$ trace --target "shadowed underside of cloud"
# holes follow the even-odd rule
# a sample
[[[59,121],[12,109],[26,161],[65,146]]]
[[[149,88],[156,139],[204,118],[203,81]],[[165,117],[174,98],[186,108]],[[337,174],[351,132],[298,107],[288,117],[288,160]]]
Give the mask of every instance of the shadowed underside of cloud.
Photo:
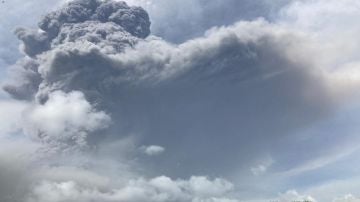
[[[150,36],[150,23],[148,14],[141,7],[132,7],[123,2],[88,0],[76,0],[47,15],[39,22],[39,30],[17,29],[16,34],[21,41],[25,56],[10,68],[12,77],[4,88],[11,96],[28,103],[21,122],[25,140],[37,145],[36,151],[29,151],[31,158],[29,174],[25,175],[21,169],[18,176],[26,176],[14,185],[5,185],[0,181],[0,188],[14,189],[23,181],[18,195],[1,195],[0,199],[9,202],[13,200],[31,202],[96,201],[171,201],[214,202],[235,201],[232,196],[233,185],[224,179],[195,176],[222,176],[230,178],[243,174],[270,150],[272,146],[291,136],[292,132],[306,127],[326,117],[336,109],[341,99],[336,92],[337,85],[322,67],[318,66],[311,55],[311,37],[282,25],[271,23],[263,19],[239,22],[231,26],[210,29],[203,37],[193,39],[181,44],[173,44],[155,36]],[[256,167],[255,173],[264,174],[271,165]],[[0,163],[5,166],[13,167],[13,162]],[[149,155],[137,155],[139,150]],[[189,180],[172,180],[182,177]],[[141,145],[153,145],[142,149]]]

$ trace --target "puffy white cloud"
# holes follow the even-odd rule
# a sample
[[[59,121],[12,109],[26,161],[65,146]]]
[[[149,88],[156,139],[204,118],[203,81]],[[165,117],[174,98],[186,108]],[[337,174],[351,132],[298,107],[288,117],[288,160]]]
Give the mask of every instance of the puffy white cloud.
[[[57,146],[59,150],[68,148],[61,148],[63,147],[79,146],[82,147],[87,145],[87,137],[89,133],[108,127],[111,119],[105,112],[94,109],[89,102],[88,103],[81,92],[74,91],[67,94],[60,91],[56,91],[49,95],[48,100],[43,104],[37,104],[27,110],[25,115],[26,127],[26,132],[32,135],[32,138],[51,145],[55,151]]]
[[[219,194],[225,195],[232,190],[232,185],[228,182],[222,179],[216,179],[213,181],[205,177],[193,177],[189,180],[173,180],[164,176],[162,176],[147,180],[145,179],[131,180],[121,188],[108,190],[102,190],[95,188],[90,188],[77,183],[75,181],[55,182],[44,181],[38,184],[33,190],[26,201],[33,202],[66,202],[83,202],[92,200],[107,202],[120,202],[124,201],[129,202],[147,201],[152,202],[224,202],[230,201],[233,202],[238,201],[230,198],[218,198]]]
[[[159,155],[165,151],[165,148],[162,147],[157,145],[152,145],[148,146],[144,146],[141,148],[145,154],[149,155],[150,156],[154,156]]]

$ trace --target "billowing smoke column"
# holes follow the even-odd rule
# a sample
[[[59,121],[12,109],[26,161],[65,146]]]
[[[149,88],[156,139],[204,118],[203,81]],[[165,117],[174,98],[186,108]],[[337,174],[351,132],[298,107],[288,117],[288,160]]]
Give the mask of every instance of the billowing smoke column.
[[[302,60],[300,51],[297,47],[303,39],[295,34],[262,20],[250,22],[241,22],[232,26],[212,29],[203,37],[178,45],[174,45],[154,36],[148,36],[150,28],[149,16],[142,8],[129,6],[123,2],[88,0],[72,1],[62,8],[45,16],[39,23],[39,30],[17,29],[16,34],[23,42],[23,50],[26,56],[18,61],[12,69],[14,78],[4,89],[15,98],[34,102],[38,105],[29,110],[25,128],[34,138],[39,139],[55,152],[76,148],[88,148],[89,144],[101,149],[101,142],[114,141],[129,136],[141,145],[160,145],[172,149],[168,156],[158,162],[148,162],[153,168],[147,170],[158,170],[162,173],[177,176],[188,176],[206,168],[206,172],[216,175],[235,171],[240,166],[249,166],[238,162],[249,161],[254,157],[241,153],[261,153],[258,148],[266,149],[269,145],[269,141],[275,141],[294,129],[309,123],[328,113],[332,102],[322,75],[314,68],[312,63]],[[217,160],[211,160],[207,154],[210,151],[218,151],[211,155]],[[51,114],[50,118],[42,114]],[[179,168],[178,164],[187,166]],[[185,151],[192,154],[186,156]]]
[[[139,7],[130,7],[124,2],[91,0],[83,1],[80,0],[71,2],[66,6],[59,10],[48,14],[40,21],[39,26],[40,30],[29,30],[22,28],[16,29],[16,34],[19,39],[23,41],[23,51],[27,56],[17,64],[21,72],[23,80],[21,84],[13,85],[9,85],[3,88],[13,96],[20,99],[31,99],[37,92],[42,81],[56,82],[54,77],[58,70],[49,70],[49,72],[41,72],[44,65],[59,65],[64,66],[68,64],[61,64],[61,59],[71,61],[70,57],[74,57],[79,54],[79,49],[76,54],[74,49],[81,48],[89,52],[81,56],[87,61],[91,63],[93,59],[92,54],[97,56],[96,50],[90,51],[93,49],[90,45],[95,45],[105,53],[108,54],[121,52],[125,47],[135,45],[137,41],[150,35],[150,24],[149,17],[146,11]],[[49,59],[45,57],[55,57],[51,60],[57,64],[45,64]],[[66,74],[66,67],[61,67],[60,71]],[[108,71],[105,64],[98,64],[105,66],[103,72]],[[76,68],[80,69],[81,64],[77,64]],[[62,75],[72,77],[77,75]],[[70,54],[73,50],[74,53]],[[66,79],[71,80],[71,78]]]
[[[335,47],[330,41],[330,54],[326,52],[329,47],[319,43],[321,34],[301,31],[283,22],[269,22],[263,19],[239,22],[227,27],[214,27],[202,36],[180,44],[173,44],[150,34],[150,23],[148,14],[142,8],[129,6],[121,1],[75,0],[43,17],[36,30],[18,28],[15,33],[22,42],[23,57],[10,68],[11,76],[3,89],[16,99],[4,112],[16,112],[20,128],[16,135],[0,139],[0,202],[83,202],[95,201],[108,202],[237,202],[236,197],[251,198],[261,192],[276,193],[286,187],[276,187],[273,182],[285,181],[290,174],[314,168],[313,164],[297,170],[298,165],[323,152],[325,146],[317,148],[325,134],[312,143],[312,137],[300,138],[296,133],[333,113],[347,93],[357,92],[359,80],[349,81],[341,74],[333,73],[321,65],[334,63],[327,62],[328,56],[338,52],[339,47],[348,47],[339,42]],[[297,200],[309,198],[290,191],[288,196]],[[298,147],[306,148],[305,156],[298,156]],[[166,22],[175,26],[182,27],[170,18]],[[234,180],[234,184],[227,181],[219,176]],[[338,70],[342,74],[354,73]]]
[[[261,19],[249,22],[243,21],[228,27],[213,28],[202,37],[191,40],[179,45],[169,43],[155,36],[150,36],[150,23],[148,14],[142,8],[129,6],[123,2],[92,0],[76,0],[67,4],[62,8],[47,15],[39,22],[39,30],[17,29],[16,34],[23,42],[22,46],[25,57],[19,60],[11,69],[13,78],[3,88],[14,98],[25,101],[29,105],[23,113],[23,129],[27,137],[42,146],[36,151],[37,161],[46,166],[36,166],[31,185],[23,183],[30,195],[28,202],[45,201],[52,195],[54,202],[71,201],[134,201],[138,202],[147,201],[161,202],[237,201],[222,197],[232,191],[233,185],[223,179],[210,180],[206,177],[190,177],[202,175],[232,177],[249,168],[262,159],[271,146],[275,148],[295,130],[326,116],[334,108],[333,95],[328,87],[327,80],[311,59],[304,60],[306,41],[305,37]],[[253,172],[259,175],[267,169],[263,166]],[[179,177],[191,180],[171,180]],[[128,169],[136,173],[127,174]]]
[[[150,24],[149,17],[146,11],[139,7],[130,7],[124,2],[88,0],[71,1],[64,7],[48,14],[40,21],[38,30],[31,30],[20,28],[15,31],[19,39],[23,41],[22,47],[26,56],[17,62],[14,68],[16,78],[13,83],[5,86],[4,90],[15,98],[23,100],[33,100],[40,105],[31,109],[26,117],[27,121],[26,131],[47,144],[52,151],[62,151],[71,148],[87,146],[87,138],[89,134],[107,127],[110,122],[110,117],[103,112],[96,111],[86,99],[93,99],[102,97],[99,88],[106,84],[106,79],[116,71],[106,55],[120,53],[127,47],[131,47],[150,34]],[[54,106],[59,110],[54,112]],[[42,119],[48,120],[45,124]],[[71,121],[67,119],[73,117]]]

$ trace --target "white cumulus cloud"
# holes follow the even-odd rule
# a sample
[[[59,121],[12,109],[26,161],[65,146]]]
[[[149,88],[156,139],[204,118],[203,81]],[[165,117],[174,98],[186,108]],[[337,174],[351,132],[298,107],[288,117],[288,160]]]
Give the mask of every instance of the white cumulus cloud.
[[[150,156],[154,156],[162,154],[165,150],[165,148],[157,145],[152,145],[150,146],[144,146],[141,148],[145,154],[149,155]]]

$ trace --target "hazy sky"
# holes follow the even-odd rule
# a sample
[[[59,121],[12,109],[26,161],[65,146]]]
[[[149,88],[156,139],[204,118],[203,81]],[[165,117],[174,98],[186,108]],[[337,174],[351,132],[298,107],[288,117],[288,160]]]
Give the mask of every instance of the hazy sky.
[[[0,96],[0,202],[143,202],[253,202],[310,200],[320,202],[360,202],[360,138],[359,134],[360,94],[360,24],[360,2],[353,0],[133,0],[124,1],[78,0],[73,1],[47,0],[28,1],[20,0],[5,0],[0,6],[0,82],[2,89]]]

